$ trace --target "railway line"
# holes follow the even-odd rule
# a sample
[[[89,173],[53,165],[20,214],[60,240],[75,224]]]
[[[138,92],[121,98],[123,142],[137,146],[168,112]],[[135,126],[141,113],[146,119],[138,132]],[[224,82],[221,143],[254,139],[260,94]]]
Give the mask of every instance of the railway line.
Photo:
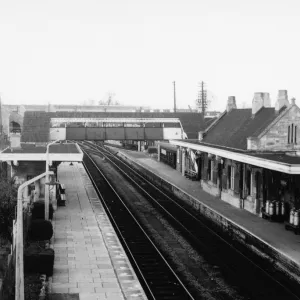
[[[92,179],[94,185],[110,217],[123,245],[132,261],[142,285],[149,299],[194,299],[185,287],[151,240],[127,207],[118,194],[106,179],[104,175],[98,167],[93,161],[89,154],[85,152],[84,163],[86,169],[89,175]]]
[[[86,154],[84,160],[85,165],[93,181],[95,186],[101,186],[101,193],[105,189],[105,194],[101,199],[105,204],[112,220],[118,230],[126,249],[132,247],[133,250],[128,250],[134,262],[140,260],[142,265],[137,265],[137,269],[141,272],[139,276],[145,281],[144,285],[151,291],[147,293],[156,299],[193,299],[189,293],[174,272],[170,271],[179,281],[174,285],[173,276],[171,281],[167,276],[167,284],[162,284],[161,278],[165,278],[160,269],[156,270],[159,265],[155,258],[149,258],[148,253],[149,247],[139,240],[134,241],[134,237],[138,235],[131,229],[128,230],[128,223],[119,213],[127,210],[130,216],[129,209],[120,208],[121,196],[112,196],[113,192],[107,192],[112,186],[109,182],[99,175],[101,172],[91,157],[96,155],[106,159],[130,182],[137,188],[144,197],[148,199],[155,208],[160,211],[172,226],[186,238],[189,242],[211,265],[216,267],[221,270],[222,275],[232,286],[237,287],[241,296],[240,299],[299,299],[295,292],[283,285],[274,277],[256,263],[255,263],[208,227],[199,217],[192,213],[184,207],[175,199],[166,193],[161,191],[156,187],[106,149],[86,142],[80,144]],[[170,286],[178,288],[182,287],[187,294],[182,296],[181,292],[169,290]],[[158,289],[154,287],[154,283],[157,278],[162,287]],[[146,279],[149,269],[153,277],[148,280]],[[157,297],[151,292],[157,290],[161,298]],[[142,254],[141,258],[135,257],[135,252]],[[110,199],[108,204],[105,199],[107,197]],[[175,298],[168,298],[172,293]],[[196,296],[194,299],[203,299]],[[227,299],[223,294],[222,299]],[[137,220],[133,221],[137,224]],[[157,275],[154,275],[157,270]]]

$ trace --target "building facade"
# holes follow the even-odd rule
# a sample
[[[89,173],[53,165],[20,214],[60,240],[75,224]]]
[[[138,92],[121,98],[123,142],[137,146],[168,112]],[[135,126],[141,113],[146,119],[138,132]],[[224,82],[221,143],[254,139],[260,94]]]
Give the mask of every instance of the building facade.
[[[254,93],[252,108],[248,109],[237,109],[234,97],[229,97],[226,111],[221,114],[205,131],[199,132],[198,140],[171,140],[170,144],[177,147],[176,169],[185,176],[194,180],[198,180],[204,190],[211,194],[232,205],[258,215],[265,211],[267,202],[274,204],[274,211],[287,217],[291,209],[300,209],[300,110],[294,99],[288,100],[287,91],[280,90],[275,107],[271,107],[269,93]]]

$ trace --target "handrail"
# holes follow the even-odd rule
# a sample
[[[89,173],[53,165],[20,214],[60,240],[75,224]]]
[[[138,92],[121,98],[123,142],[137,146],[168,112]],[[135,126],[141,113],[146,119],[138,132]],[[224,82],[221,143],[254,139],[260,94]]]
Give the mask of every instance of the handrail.
[[[23,189],[27,186],[44,177],[47,175],[54,175],[53,171],[49,171],[51,172],[46,172],[39,175],[27,181],[20,185],[18,189],[17,204],[17,219],[16,254],[15,277],[15,300],[24,300],[24,268],[23,234],[23,199],[22,195]]]
[[[46,151],[46,179],[45,184],[49,184],[49,149],[50,145],[52,145],[61,140],[59,139],[56,140],[51,142],[47,144]],[[49,218],[49,191],[47,187],[45,187],[45,220],[48,220]],[[55,130],[51,130],[50,133],[54,131]]]

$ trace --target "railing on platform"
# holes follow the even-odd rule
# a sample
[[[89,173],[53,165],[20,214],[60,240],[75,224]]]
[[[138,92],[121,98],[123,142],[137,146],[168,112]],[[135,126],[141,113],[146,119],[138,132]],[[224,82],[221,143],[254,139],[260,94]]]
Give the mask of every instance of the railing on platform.
[[[23,202],[23,191],[25,187],[46,176],[47,175],[54,175],[53,171],[49,171],[35,177],[19,186],[18,190],[17,207],[17,220],[14,225],[14,231],[12,253],[12,262],[15,262],[15,300],[25,300],[24,287],[24,233],[23,229],[24,229],[23,223],[24,219]],[[26,220],[26,232],[28,229],[28,224]],[[29,200],[26,208],[28,209],[30,202]]]

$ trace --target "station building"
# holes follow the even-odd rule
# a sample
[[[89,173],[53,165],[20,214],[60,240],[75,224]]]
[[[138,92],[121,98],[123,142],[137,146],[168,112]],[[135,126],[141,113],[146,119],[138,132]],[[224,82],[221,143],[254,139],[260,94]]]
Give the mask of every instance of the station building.
[[[198,180],[205,191],[236,207],[246,210],[254,214],[261,215],[262,209],[266,205],[266,201],[279,201],[279,205],[287,212],[292,208],[300,209],[300,109],[292,98],[289,102],[286,90],[280,90],[278,96],[275,107],[271,107],[269,93],[255,93],[252,103],[252,108],[242,109],[237,109],[235,97],[229,97],[226,110],[204,130],[199,132],[198,139],[176,140],[170,140],[168,144],[160,143],[158,149],[158,159],[166,161],[185,176],[193,180]]]

